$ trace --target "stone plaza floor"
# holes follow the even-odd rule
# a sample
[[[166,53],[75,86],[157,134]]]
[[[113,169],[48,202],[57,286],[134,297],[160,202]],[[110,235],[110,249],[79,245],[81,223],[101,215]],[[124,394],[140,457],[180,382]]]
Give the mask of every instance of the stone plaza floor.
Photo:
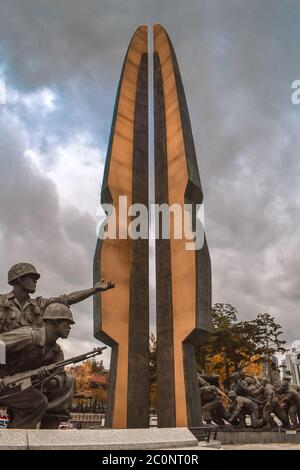
[[[286,450],[290,451],[292,450],[299,451],[300,449],[300,444],[245,444],[243,445],[223,445],[220,450],[231,450],[236,451],[251,450],[255,451],[260,450],[268,450],[266,451],[273,450]]]

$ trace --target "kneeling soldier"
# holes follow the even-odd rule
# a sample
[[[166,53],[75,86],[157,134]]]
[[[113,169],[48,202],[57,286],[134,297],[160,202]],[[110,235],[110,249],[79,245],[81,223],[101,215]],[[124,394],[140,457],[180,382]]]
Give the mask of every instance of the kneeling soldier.
[[[76,379],[65,373],[63,369],[56,370],[54,374],[50,374],[42,367],[63,360],[64,356],[61,348],[56,342],[58,338],[67,338],[70,332],[71,326],[74,322],[70,308],[62,304],[53,303],[48,306],[44,313],[44,327],[33,327],[25,326],[0,335],[0,340],[6,344],[6,364],[0,366],[0,407],[7,407],[11,418],[9,428],[36,428],[37,424],[41,421],[41,428],[57,428],[60,421],[68,417]],[[28,388],[23,391],[19,391],[5,395],[4,384],[1,378],[40,368],[39,379],[42,385]]]

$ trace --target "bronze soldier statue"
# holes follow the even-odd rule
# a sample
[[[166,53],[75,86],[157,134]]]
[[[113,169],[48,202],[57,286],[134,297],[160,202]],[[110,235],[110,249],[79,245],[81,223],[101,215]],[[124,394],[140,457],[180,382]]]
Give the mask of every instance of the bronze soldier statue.
[[[232,375],[232,379],[233,381],[230,387],[230,391],[234,391],[240,396],[247,396],[248,394],[248,385],[244,380],[246,376],[244,372],[234,372]]]
[[[297,417],[300,418],[300,395],[297,391],[297,386],[290,384],[288,380],[285,379],[277,390],[277,393],[282,400],[284,404],[284,408],[290,419],[293,427],[297,427],[300,426],[300,421],[297,423]]]
[[[289,375],[284,375],[282,379],[282,384],[288,383],[291,388],[295,390],[299,393],[300,393],[300,385],[291,383],[291,376]]]
[[[300,414],[299,410],[297,413],[297,408],[295,404],[291,404],[287,402],[286,401],[284,406],[286,410],[286,412],[290,419],[293,426],[297,426],[298,423],[300,426]],[[291,383],[291,376],[289,375],[284,375],[282,381],[283,385],[287,383],[291,389],[296,391],[299,395],[300,393],[300,385]],[[298,421],[297,423],[297,419],[298,417]]]
[[[62,295],[58,297],[48,298],[39,297],[35,298],[30,297],[36,290],[36,285],[40,275],[34,266],[29,263],[18,263],[10,268],[8,274],[8,283],[14,288],[10,293],[0,295],[0,332],[7,332],[23,326],[34,326],[32,325],[42,326],[42,320],[43,314],[47,306],[53,303],[60,303],[68,306],[82,301],[99,292],[108,290],[116,286],[113,282],[103,280],[95,284],[94,288],[73,292],[67,295]]]
[[[204,377],[199,374],[197,374],[201,403],[201,407],[204,421],[209,425],[213,421],[220,426],[224,426],[225,424],[224,417],[225,419],[225,411],[222,400],[223,392],[219,388],[214,385],[210,384]],[[206,376],[209,379],[214,377],[212,376]]]
[[[271,414],[274,413],[276,417],[280,420],[283,426],[287,428],[289,427],[289,422],[288,417],[284,410],[281,406],[278,399],[274,386],[270,383],[266,377],[263,377],[261,380],[262,389],[266,400],[266,402],[263,408],[263,414],[264,424],[266,428],[278,427]],[[261,392],[259,388],[253,396],[257,395]]]
[[[228,413],[227,421],[231,424],[232,422],[234,425],[237,419],[240,427],[246,427],[246,423],[245,419],[246,415],[249,415],[251,420],[251,427],[258,428],[262,426],[262,421],[259,417],[259,409],[257,405],[250,399],[244,396],[238,396],[234,389],[228,392],[228,396],[232,403]]]
[[[56,342],[58,338],[67,338],[74,320],[70,308],[63,304],[51,303],[44,311],[44,325],[40,327],[36,326],[26,326],[0,334],[0,340],[6,344],[6,364],[0,366],[0,407],[7,407],[11,420],[8,427],[15,428],[36,428],[37,424],[41,421],[41,428],[57,428],[60,421],[69,417],[69,410],[76,380],[62,369],[56,370],[54,374],[49,375],[44,366],[61,361],[63,357],[63,353],[60,347]],[[3,378],[34,369],[39,369],[40,387],[35,386],[6,395]]]
[[[230,390],[232,390],[236,392],[239,396],[247,396],[251,395],[252,392],[257,390],[258,387],[260,387],[260,384],[256,378],[245,374],[245,373],[241,371],[239,372],[235,372],[232,376],[233,382],[231,385]]]

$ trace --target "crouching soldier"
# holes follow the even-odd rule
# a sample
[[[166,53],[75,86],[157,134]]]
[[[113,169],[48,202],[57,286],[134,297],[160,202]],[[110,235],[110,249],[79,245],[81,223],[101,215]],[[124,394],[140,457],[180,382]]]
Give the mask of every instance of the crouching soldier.
[[[239,427],[246,427],[245,417],[249,414],[251,421],[251,427],[258,428],[262,426],[262,421],[259,417],[259,409],[257,405],[250,399],[242,396],[238,396],[235,391],[231,390],[233,391],[229,391],[228,396],[232,402],[232,406],[230,408],[230,413],[227,419],[228,422],[233,424],[239,421]]]
[[[277,390],[277,393],[283,402],[284,404],[284,409],[287,411],[293,427],[298,427],[297,416],[300,416],[300,394],[296,390],[296,389],[291,386],[288,381],[284,381],[281,385]]]
[[[300,424],[300,409],[298,405],[297,404],[297,397],[292,400],[290,400],[284,401],[284,409],[287,415],[290,419],[291,423],[293,427],[297,427],[298,422]],[[281,390],[286,391],[287,389],[296,391],[300,396],[300,386],[296,384],[292,384],[291,381],[291,376],[287,375],[284,375],[281,385],[279,386],[279,390]],[[297,420],[298,417],[298,421]]]
[[[43,366],[58,362],[64,359],[62,350],[56,342],[58,338],[67,338],[70,332],[71,326],[74,322],[70,308],[62,304],[53,303],[46,308],[43,319],[45,324],[41,327],[35,327],[25,326],[0,335],[0,340],[6,344],[6,364],[0,366],[0,407],[7,407],[11,420],[8,427],[15,428],[36,428],[37,424],[41,421],[41,428],[57,428],[60,422],[68,417],[76,379],[65,373],[64,369],[59,369],[50,375]],[[39,385],[15,392],[6,394],[2,378],[39,368]]]
[[[224,426],[225,424],[224,417],[225,419],[225,410],[222,401],[221,397],[222,395],[220,390],[216,386],[212,385],[205,380],[198,374],[198,382],[201,401],[201,407],[204,421],[208,424],[211,424],[212,419],[217,425]]]
[[[271,413],[274,413],[276,417],[280,420],[283,426],[287,428],[289,427],[289,422],[288,417],[283,408],[281,407],[275,391],[274,386],[269,383],[267,378],[263,377],[261,380],[261,383],[264,388],[264,393],[266,400],[265,405],[263,409],[263,415],[265,427],[271,428],[277,425],[272,417]]]

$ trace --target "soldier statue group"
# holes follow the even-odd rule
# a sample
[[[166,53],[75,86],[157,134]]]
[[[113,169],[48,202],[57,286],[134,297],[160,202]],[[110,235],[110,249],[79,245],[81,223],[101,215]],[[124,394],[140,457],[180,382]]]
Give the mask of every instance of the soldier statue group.
[[[40,275],[31,263],[19,263],[11,267],[8,273],[8,282],[12,287],[12,292],[0,296],[0,341],[5,345],[6,353],[6,359],[5,364],[0,364],[0,408],[7,408],[10,417],[9,428],[36,428],[38,424],[42,429],[56,429],[61,421],[66,421],[70,416],[69,412],[71,405],[75,383],[74,377],[65,372],[64,368],[60,363],[64,364],[62,350],[57,343],[58,338],[67,338],[74,323],[70,305],[77,303],[97,293],[113,288],[115,283],[102,280],[92,288],[53,298],[29,297],[36,291],[36,285]],[[79,357],[80,360],[101,353],[100,347],[95,353],[90,353]],[[79,361],[77,357],[70,363]]]
[[[11,267],[8,274],[8,282],[12,287],[12,292],[0,296],[0,342],[5,345],[6,355],[6,362],[0,365],[0,408],[7,408],[10,417],[9,428],[29,428],[56,429],[61,421],[65,421],[69,418],[75,382],[74,378],[64,370],[65,365],[78,362],[101,353],[103,347],[86,354],[64,361],[62,349],[57,343],[58,338],[67,339],[74,321],[70,306],[100,292],[108,290],[115,286],[114,282],[102,280],[92,288],[52,298],[30,297],[35,291],[40,275],[31,263],[19,263]],[[286,375],[278,386],[272,385],[265,377],[260,379],[248,376],[242,372],[232,374],[230,391],[226,394],[220,389],[218,376],[204,375],[197,374],[201,401],[203,420],[208,424],[214,423],[219,426],[225,426],[226,422],[235,427],[245,427],[247,415],[253,428],[272,428],[279,425],[287,428],[300,426],[300,387],[290,384],[290,377]]]
[[[201,400],[203,419],[207,424],[213,423],[219,426],[231,425],[236,428],[243,428],[247,427],[246,417],[249,416],[249,423],[251,428],[266,428],[272,429],[280,426],[287,429],[292,428],[300,428],[300,386],[294,385],[290,383],[291,379],[289,375],[284,376],[281,383],[273,386],[266,377],[260,378],[249,376],[242,372],[237,372],[232,375],[230,390],[225,394],[220,388],[218,376],[206,375],[198,374],[198,382]]]

